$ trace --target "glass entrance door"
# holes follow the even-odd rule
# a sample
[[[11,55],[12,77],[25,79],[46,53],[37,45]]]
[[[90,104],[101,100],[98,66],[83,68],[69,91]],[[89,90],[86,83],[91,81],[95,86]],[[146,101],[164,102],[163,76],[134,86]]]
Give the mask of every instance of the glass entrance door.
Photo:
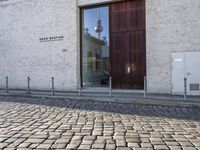
[[[109,81],[110,72],[109,71],[109,7],[107,6],[102,6],[104,7],[99,7],[82,9],[82,32],[81,36],[82,44],[82,83],[83,87],[108,87]]]

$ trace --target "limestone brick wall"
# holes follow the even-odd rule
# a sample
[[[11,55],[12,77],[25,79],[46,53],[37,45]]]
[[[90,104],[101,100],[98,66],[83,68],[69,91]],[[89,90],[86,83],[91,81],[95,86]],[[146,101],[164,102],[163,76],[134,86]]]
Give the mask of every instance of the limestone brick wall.
[[[16,89],[23,89],[27,87],[27,76],[30,76],[31,80],[31,88],[41,90],[51,88],[51,77],[55,77],[55,86],[57,90],[77,89],[78,70],[77,72],[78,54],[77,43],[78,43],[77,30],[78,27],[77,18],[78,13],[77,8],[77,2],[74,0],[13,0],[0,3],[0,88],[5,88],[5,77],[9,76],[9,87]],[[59,41],[40,42],[40,38],[51,37],[55,36],[63,36],[63,40]]]
[[[79,19],[80,15],[78,10],[79,6],[85,6],[117,1],[117,0],[36,0],[11,0],[0,3],[0,88],[5,87],[5,76],[9,76],[9,86],[17,89],[26,88],[26,80],[27,76],[31,76],[31,87],[35,89],[49,89],[51,86],[51,77],[55,76],[55,85],[58,90],[76,89],[79,83],[80,63],[80,46],[79,39],[80,35],[79,30],[80,24]],[[171,93],[171,77],[170,58],[172,52],[179,51],[200,51],[200,0],[146,0],[146,25],[147,69],[148,91],[160,93]],[[63,36],[63,41],[40,42],[40,38],[52,36]]]
[[[179,51],[200,51],[200,0],[166,0],[146,0],[146,25],[147,33],[146,31],[147,54],[147,69],[148,89],[150,92],[169,93],[171,92],[171,68],[170,66],[171,62],[170,58],[172,52]]]

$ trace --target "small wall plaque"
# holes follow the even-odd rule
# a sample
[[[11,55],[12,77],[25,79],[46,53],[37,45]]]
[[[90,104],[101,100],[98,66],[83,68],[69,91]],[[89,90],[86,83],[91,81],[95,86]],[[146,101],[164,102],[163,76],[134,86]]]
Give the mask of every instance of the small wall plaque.
[[[56,41],[60,41],[64,39],[64,36],[52,36],[48,37],[45,37],[39,38],[39,41],[42,42],[47,42]]]

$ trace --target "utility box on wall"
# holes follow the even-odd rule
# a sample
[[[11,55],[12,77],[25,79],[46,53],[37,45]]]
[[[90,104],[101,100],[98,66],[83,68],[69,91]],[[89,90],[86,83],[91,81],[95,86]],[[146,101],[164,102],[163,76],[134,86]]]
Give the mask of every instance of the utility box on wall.
[[[196,51],[194,52],[175,52],[171,54],[171,66],[172,84],[172,93],[175,94],[183,94],[184,92],[184,78],[187,78],[187,94],[190,95],[200,95],[200,51]]]

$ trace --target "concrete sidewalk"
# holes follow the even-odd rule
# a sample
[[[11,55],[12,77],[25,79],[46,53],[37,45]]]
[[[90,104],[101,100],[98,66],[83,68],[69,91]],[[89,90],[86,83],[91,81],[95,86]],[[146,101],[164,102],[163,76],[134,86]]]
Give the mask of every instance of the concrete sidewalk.
[[[5,90],[0,90],[0,95],[3,96],[14,96],[25,97],[46,98],[62,99],[79,100],[89,101],[110,102],[122,103],[143,104],[155,105],[172,106],[186,106],[190,107],[191,106],[195,106],[200,107],[200,96],[187,96],[187,100],[184,100],[184,97],[181,95],[160,94],[155,94],[147,93],[147,97],[145,98],[144,99],[143,91],[137,91],[139,92],[131,91],[120,91],[114,90],[112,91],[112,95],[110,97],[110,92],[109,90],[105,91],[105,90],[100,91],[96,90],[82,90],[80,95],[80,91],[77,90],[73,91],[64,91],[66,92],[60,91],[56,91],[54,96],[51,93],[51,91],[31,91],[31,94],[26,94],[26,90],[10,90],[9,93],[6,93]]]

